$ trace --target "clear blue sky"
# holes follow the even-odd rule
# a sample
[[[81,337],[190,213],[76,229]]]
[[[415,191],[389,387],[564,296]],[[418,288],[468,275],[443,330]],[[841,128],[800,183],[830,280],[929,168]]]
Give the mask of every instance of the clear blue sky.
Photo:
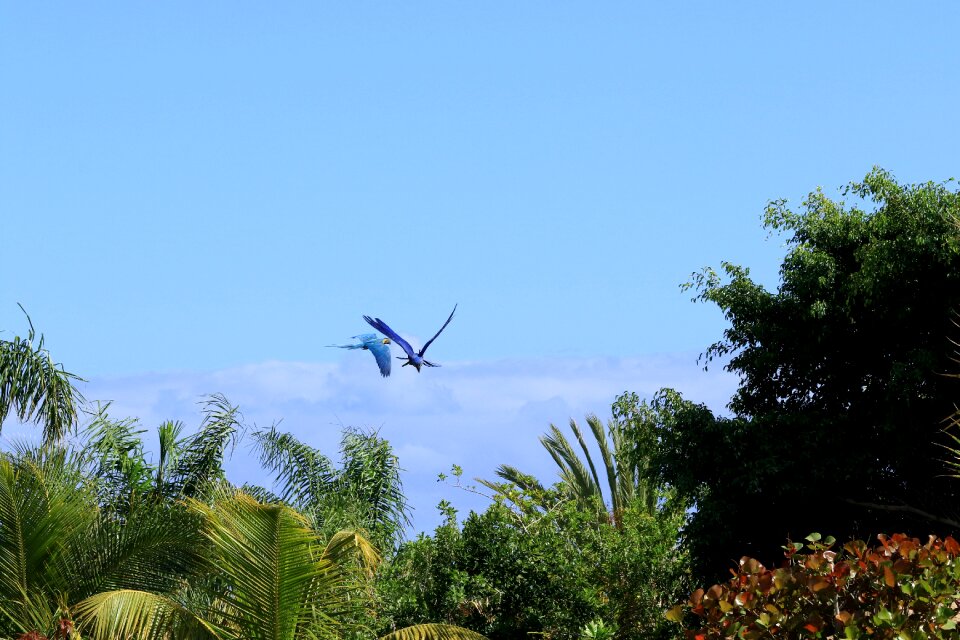
[[[486,2],[480,3],[163,2],[19,3],[0,0],[0,329],[23,333],[22,302],[59,360],[137,416],[197,418],[165,392],[179,379],[181,395],[232,390],[260,420],[355,420],[382,428],[398,446],[431,448],[441,432],[421,432],[440,397],[450,397],[446,429],[470,429],[468,388],[516,398],[501,420],[517,442],[492,446],[487,467],[522,449],[536,455],[538,433],[583,411],[606,412],[615,393],[628,388],[647,394],[661,384],[646,368],[650,362],[688,363],[691,375],[666,366],[662,385],[682,380],[715,404],[723,394],[698,379],[692,357],[720,336],[724,322],[717,310],[694,304],[678,288],[694,270],[726,260],[751,266],[758,278],[774,286],[783,242],[759,227],[765,201],[785,196],[795,203],[819,184],[829,193],[880,164],[903,181],[943,180],[956,173],[960,6],[950,3],[657,3]],[[365,330],[361,314],[377,315],[403,334],[425,341],[456,304],[461,308],[430,354],[445,368],[379,379],[368,356],[323,348]],[[226,372],[261,371],[289,368],[267,386],[236,387]],[[452,436],[435,458],[445,466],[467,445]],[[293,381],[314,389],[282,403]],[[420,406],[409,395],[429,389]]]

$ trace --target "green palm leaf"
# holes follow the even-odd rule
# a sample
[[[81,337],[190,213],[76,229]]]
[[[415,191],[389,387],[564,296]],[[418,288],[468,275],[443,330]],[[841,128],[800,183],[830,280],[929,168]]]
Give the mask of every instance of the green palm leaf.
[[[599,451],[606,477],[606,489],[609,493],[609,515],[601,486],[598,471],[583,431],[574,419],[570,419],[570,427],[579,446],[579,453],[558,428],[551,424],[549,432],[539,439],[558,467],[560,482],[566,492],[583,509],[596,511],[619,526],[622,513],[632,504],[641,503],[648,514],[654,515],[661,508],[660,499],[665,493],[650,472],[650,460],[658,445],[653,426],[659,418],[649,404],[640,402],[636,394],[626,393],[617,398],[612,407],[613,419],[606,425],[595,415],[587,415],[587,424]],[[483,480],[478,480],[500,496],[512,501],[511,486],[524,492],[541,508],[548,508],[548,494],[537,479],[513,467],[503,465],[497,469],[496,474],[510,485]],[[955,468],[960,469],[960,461]]]
[[[220,495],[211,506],[195,500],[189,500],[190,508],[206,518],[205,534],[213,546],[212,568],[228,587],[217,594],[223,605],[221,612],[225,626],[258,638],[278,640],[298,637],[308,632],[321,635],[332,634],[341,627],[338,618],[350,608],[350,593],[356,586],[348,559],[351,549],[362,559],[371,558],[372,550],[360,536],[347,534],[336,536],[324,546],[305,517],[288,507],[276,504],[263,505],[241,491],[229,495]]]
[[[371,572],[379,558],[363,537],[353,532],[342,532],[324,545],[305,517],[284,504],[262,504],[243,492],[222,488],[213,495],[209,504],[196,499],[187,500],[188,509],[204,519],[203,533],[208,542],[207,581],[197,581],[197,588],[205,591],[179,599],[138,590],[115,590],[88,597],[76,607],[84,631],[96,638],[126,637],[159,640],[163,638],[219,638],[223,640],[292,640],[296,638],[330,638],[341,633],[365,581],[359,569],[365,567]]]
[[[194,640],[223,638],[214,626],[167,596],[137,590],[115,590],[94,595],[79,602],[73,608],[77,621],[86,633],[97,639],[125,640],[130,639],[146,640],[176,638],[188,638]]]
[[[598,499],[602,505],[602,497],[599,486],[596,480],[596,473],[589,455],[585,455],[593,473],[588,473],[587,468],[580,459],[576,452],[557,427],[551,424],[550,433],[540,437],[541,442],[560,469],[561,480],[584,507],[589,508],[595,505]],[[580,429],[571,418],[570,424],[576,435]],[[582,441],[582,435],[577,439]]]
[[[177,457],[176,464],[170,464],[168,485],[172,486],[178,495],[195,498],[225,478],[222,466],[223,461],[228,449],[234,446],[242,430],[242,417],[238,407],[231,404],[223,394],[213,394],[203,401],[203,420],[197,433],[176,443]]]
[[[78,542],[95,523],[97,516],[95,496],[80,485],[80,479],[61,451],[28,458],[15,458],[8,454],[0,456],[0,562],[0,608],[7,610],[26,595],[37,592],[54,593],[65,591],[70,585],[64,573],[63,550],[80,546]]]
[[[389,634],[381,636],[379,640],[487,640],[486,636],[471,630],[454,625],[433,623],[415,625],[397,630]]]
[[[50,442],[61,440],[77,421],[77,405],[84,399],[72,383],[82,378],[65,371],[62,365],[54,363],[48,350],[44,348],[44,339],[41,335],[35,345],[36,334],[32,322],[27,315],[30,328],[26,338],[15,337],[12,341],[0,340],[0,427],[11,411],[23,422],[34,420],[43,425],[45,441]]]

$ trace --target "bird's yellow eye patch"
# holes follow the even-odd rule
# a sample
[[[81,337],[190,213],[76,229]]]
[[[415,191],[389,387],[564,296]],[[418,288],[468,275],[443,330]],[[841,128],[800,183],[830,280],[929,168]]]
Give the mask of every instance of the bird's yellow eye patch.
[[[392,341],[388,338],[384,338],[382,341],[382,344],[390,344],[391,342]]]

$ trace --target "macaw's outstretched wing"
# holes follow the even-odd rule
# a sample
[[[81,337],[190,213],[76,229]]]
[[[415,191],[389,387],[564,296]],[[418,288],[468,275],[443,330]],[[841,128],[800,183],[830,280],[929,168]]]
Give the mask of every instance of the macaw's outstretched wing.
[[[345,345],[326,345],[327,347],[331,347],[349,349],[368,349],[371,342],[378,340],[378,336],[375,334],[360,334],[362,335],[353,336],[353,338],[361,341],[361,343]]]
[[[374,356],[382,376],[386,377],[390,375],[391,368],[390,349],[386,339],[382,339],[370,333],[373,340],[364,342],[368,349]]]
[[[431,339],[426,342],[419,352],[418,356],[419,355],[422,357],[425,352],[432,342],[439,336],[441,332],[445,329],[452,319],[458,305],[456,303],[453,310],[446,321],[443,325]],[[429,364],[425,362],[424,364],[428,364],[428,366],[438,366],[431,363]]]
[[[363,316],[364,320],[373,327],[388,337],[401,347],[409,357],[414,357],[416,354],[408,342],[401,337],[385,323],[378,318],[374,319],[368,316]]]

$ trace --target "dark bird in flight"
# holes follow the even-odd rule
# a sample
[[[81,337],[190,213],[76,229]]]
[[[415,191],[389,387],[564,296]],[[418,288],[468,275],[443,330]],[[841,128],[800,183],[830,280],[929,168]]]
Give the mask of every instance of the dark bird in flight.
[[[368,316],[363,316],[366,322],[400,346],[406,354],[406,358],[398,357],[401,360],[407,359],[402,366],[413,365],[419,372],[422,366],[434,367],[441,366],[423,358],[424,354],[429,346],[440,334],[445,329],[452,319],[458,305],[456,305],[444,324],[431,339],[426,342],[419,352],[415,352],[408,342],[400,336],[384,322],[378,318],[372,318]]]

